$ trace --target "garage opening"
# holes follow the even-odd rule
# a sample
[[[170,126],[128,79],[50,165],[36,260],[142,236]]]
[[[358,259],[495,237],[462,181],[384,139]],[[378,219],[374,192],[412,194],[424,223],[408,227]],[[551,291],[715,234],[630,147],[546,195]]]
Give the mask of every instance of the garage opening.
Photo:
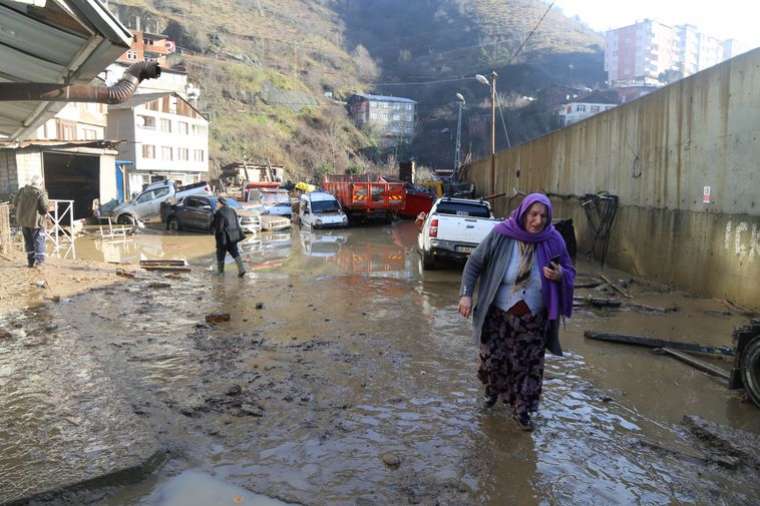
[[[92,200],[100,198],[100,156],[77,154],[44,152],[43,156],[44,178],[45,186],[50,199],[74,200],[74,219],[88,218],[92,216]]]

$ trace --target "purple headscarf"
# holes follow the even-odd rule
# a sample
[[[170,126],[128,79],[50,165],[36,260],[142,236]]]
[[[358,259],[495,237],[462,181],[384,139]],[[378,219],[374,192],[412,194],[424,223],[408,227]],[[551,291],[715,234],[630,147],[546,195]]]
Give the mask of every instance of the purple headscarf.
[[[570,317],[572,312],[575,269],[566,248],[564,240],[561,235],[552,224],[552,206],[548,197],[541,193],[533,193],[526,196],[518,208],[514,210],[508,218],[494,228],[495,232],[510,238],[527,243],[535,244],[538,264],[541,275],[543,300],[548,311],[548,320],[555,320],[562,316]],[[547,224],[543,231],[533,234],[524,229],[524,218],[531,206],[536,203],[540,203],[546,206],[547,212]],[[563,275],[561,282],[552,282],[543,275],[543,267],[547,266],[553,258],[559,258],[559,263],[562,267]]]

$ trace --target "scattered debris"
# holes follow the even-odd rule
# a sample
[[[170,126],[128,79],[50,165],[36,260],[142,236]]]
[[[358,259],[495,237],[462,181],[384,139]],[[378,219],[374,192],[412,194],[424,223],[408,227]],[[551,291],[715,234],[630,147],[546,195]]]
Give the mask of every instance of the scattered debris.
[[[229,313],[212,313],[207,315],[206,315],[205,319],[207,323],[217,323],[226,322],[230,321],[231,317]]]
[[[760,438],[755,434],[710,422],[696,416],[687,416],[683,418],[682,422],[697,439],[705,446],[710,459],[718,464],[734,468],[746,466],[760,471]]]
[[[615,299],[608,299],[596,298],[589,296],[584,297],[574,297],[573,300],[574,304],[581,305],[589,305],[594,307],[603,308],[607,307],[616,308],[620,307],[623,303],[619,300]]]
[[[668,348],[709,355],[713,355],[726,356],[730,357],[734,356],[734,351],[731,347],[723,346],[706,346],[695,343],[673,341],[662,339],[638,336],[633,336],[589,331],[585,331],[584,335],[586,338],[596,340],[654,348]]]
[[[149,284],[148,283],[147,288],[152,289],[166,289],[171,288],[172,285],[168,283],[157,282],[153,282]]]
[[[612,282],[608,277],[603,274],[600,274],[600,278],[604,280],[610,287],[622,295],[627,298],[632,298],[632,296],[627,292]]]
[[[159,271],[182,272],[190,272],[191,270],[186,260],[182,259],[165,259],[161,260],[140,260],[140,267],[149,271]]]
[[[676,312],[680,309],[676,306],[664,307],[660,307],[652,306],[644,304],[630,302],[625,305],[631,308],[648,312],[660,313],[665,314],[673,312]]]
[[[236,396],[241,394],[242,390],[241,386],[236,384],[232,386],[227,390],[226,395],[229,396]]]
[[[42,279],[44,280],[39,280],[34,283],[35,286],[41,289],[45,289],[49,287],[49,286],[46,280]]]
[[[260,310],[264,308],[264,304],[261,302],[257,302],[255,306],[255,309]]]
[[[126,271],[122,269],[117,269],[116,271],[116,275],[122,277],[132,279],[136,278],[136,274]]]
[[[14,335],[9,332],[5,330],[0,328],[0,339],[8,339],[12,337]]]
[[[386,452],[381,455],[381,459],[385,465],[391,468],[397,468],[401,465],[401,460],[399,456],[395,454],[390,452]]]
[[[681,352],[665,347],[666,348],[657,349],[664,353],[673,357],[680,361],[692,366],[697,369],[713,376],[719,377],[728,381],[730,377],[730,373],[722,368],[713,365]]]

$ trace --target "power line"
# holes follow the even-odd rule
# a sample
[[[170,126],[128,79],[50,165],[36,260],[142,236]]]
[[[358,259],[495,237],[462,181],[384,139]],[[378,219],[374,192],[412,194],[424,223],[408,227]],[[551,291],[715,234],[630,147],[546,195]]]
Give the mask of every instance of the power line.
[[[506,124],[502,107],[501,101],[497,94],[496,100],[500,115],[502,125],[507,143],[507,148],[511,148],[511,143]]]
[[[428,81],[406,82],[397,82],[375,83],[370,83],[374,86],[381,86],[422,85],[433,84],[471,80],[475,79],[473,75],[472,77],[453,78],[449,79],[435,80]]]
[[[507,64],[509,65],[521,52],[529,40],[537,30],[540,26],[545,18],[553,7],[556,1],[552,1],[552,3],[548,6],[546,10],[534,27],[529,33],[518,48],[516,52],[511,56]]]

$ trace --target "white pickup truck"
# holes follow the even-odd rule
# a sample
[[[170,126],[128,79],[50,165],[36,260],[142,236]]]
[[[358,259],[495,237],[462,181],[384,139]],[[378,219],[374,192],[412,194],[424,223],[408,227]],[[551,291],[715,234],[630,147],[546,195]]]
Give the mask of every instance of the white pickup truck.
[[[425,217],[418,238],[418,249],[422,259],[424,269],[431,269],[435,267],[437,258],[445,258],[457,260],[466,258],[488,234],[499,221],[493,217],[490,205],[487,201],[446,197],[436,200],[429,213]]]

